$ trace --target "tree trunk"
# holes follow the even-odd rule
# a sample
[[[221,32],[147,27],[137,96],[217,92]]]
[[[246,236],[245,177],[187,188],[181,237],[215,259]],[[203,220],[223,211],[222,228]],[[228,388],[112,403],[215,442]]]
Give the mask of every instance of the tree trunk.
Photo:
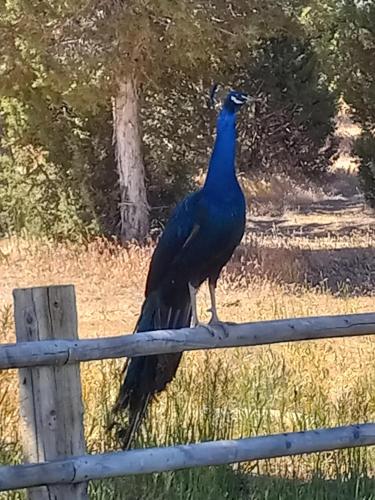
[[[149,227],[148,210],[145,182],[145,172],[142,154],[138,96],[135,81],[132,77],[119,81],[117,94],[113,101],[113,135],[121,198],[120,210],[121,220],[121,240],[142,239],[147,235]]]

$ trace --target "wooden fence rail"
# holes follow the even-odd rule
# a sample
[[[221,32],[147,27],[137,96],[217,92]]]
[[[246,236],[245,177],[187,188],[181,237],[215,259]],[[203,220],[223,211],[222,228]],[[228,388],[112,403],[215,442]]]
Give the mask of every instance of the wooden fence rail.
[[[0,344],[0,369],[18,368],[20,384],[20,407],[24,453],[27,464],[0,467],[0,491],[28,487],[29,500],[87,500],[87,481],[115,476],[166,471],[195,466],[214,465],[353,447],[375,445],[375,423],[250,438],[92,455],[86,454],[83,433],[83,412],[79,366],[82,361],[176,352],[189,350],[247,346],[307,340],[375,334],[375,313],[280,320],[240,324],[227,324],[210,329],[203,327],[140,333],[134,335],[78,340],[74,286],[59,286],[15,290],[14,297],[17,344]]]
[[[76,340],[44,340],[37,342],[20,342],[13,344],[1,344],[0,349],[0,369],[4,369],[54,365],[58,366],[85,361],[167,353],[173,353],[192,350],[210,349],[251,346],[280,343],[343,337],[370,335],[375,335],[375,313],[300,318],[237,324],[226,324],[222,326],[211,327],[211,331],[204,327],[136,333],[136,335],[123,335],[119,336]]]
[[[375,423],[301,432],[287,433],[233,440],[220,440],[212,442],[166,447],[142,449],[130,451],[78,456],[46,463],[8,467],[0,467],[0,490],[23,488],[58,483],[73,484],[96,479],[101,479],[125,475],[161,472],[193,467],[228,464],[246,461],[347,448],[375,445]]]

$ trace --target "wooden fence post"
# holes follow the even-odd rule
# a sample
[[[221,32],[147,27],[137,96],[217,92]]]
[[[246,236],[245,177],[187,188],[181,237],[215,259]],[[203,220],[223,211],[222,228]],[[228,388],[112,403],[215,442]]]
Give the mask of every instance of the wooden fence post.
[[[80,369],[78,363],[58,367],[50,366],[46,367],[24,368],[19,370],[20,390],[20,406],[23,444],[25,459],[30,462],[42,462],[74,455],[81,455],[86,453],[83,426],[83,408],[81,392]],[[78,339],[77,320],[74,286],[68,285],[19,289],[13,291],[16,332],[17,342],[58,339]],[[87,500],[87,483],[79,483],[74,485],[55,485],[29,489],[29,500]]]

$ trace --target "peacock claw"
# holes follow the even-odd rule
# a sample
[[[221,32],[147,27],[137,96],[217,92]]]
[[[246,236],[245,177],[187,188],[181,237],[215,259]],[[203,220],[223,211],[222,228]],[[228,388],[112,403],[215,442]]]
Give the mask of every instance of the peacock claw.
[[[208,324],[206,325],[204,325],[204,326],[213,338],[214,337],[218,337],[217,331],[210,325]],[[220,335],[219,338],[220,340]]]
[[[208,331],[209,334],[213,337],[219,337],[220,340],[221,338],[221,337],[218,333],[217,329],[214,328],[214,325],[199,322],[192,325],[193,328],[200,327],[201,327]],[[215,326],[217,326],[216,323]]]
[[[223,333],[223,335],[226,339],[227,338],[229,337],[229,333],[227,327],[227,323],[223,322],[218,319],[214,318],[211,318],[209,325],[214,329],[216,334],[218,328],[220,328]]]

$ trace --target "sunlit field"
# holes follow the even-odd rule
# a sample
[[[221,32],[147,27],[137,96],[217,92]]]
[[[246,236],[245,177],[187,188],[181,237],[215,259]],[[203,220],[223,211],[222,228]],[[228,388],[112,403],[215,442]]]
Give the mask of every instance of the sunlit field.
[[[367,337],[205,352],[186,353],[176,379],[152,407],[137,446],[161,445],[265,434],[363,422],[375,420],[375,341]],[[340,221],[341,227],[331,230],[332,218],[324,219],[324,213],[317,216],[320,221],[310,228],[303,215],[286,215],[277,222],[255,217],[249,221],[250,232],[223,274],[218,291],[219,312],[224,320],[239,322],[303,316],[367,312],[374,311],[373,289],[375,236],[370,221],[352,231],[349,220]],[[9,239],[2,242],[0,248],[0,342],[14,342],[11,291],[16,287],[73,283],[76,287],[80,337],[115,335],[132,331],[140,308],[152,244],[143,247],[133,246],[125,249],[103,240],[97,240],[85,246],[52,243],[22,239]],[[329,498],[366,499],[375,498],[375,452],[369,448],[270,460],[225,467],[214,467],[90,483],[91,499],[161,499],[246,499]],[[123,360],[83,363],[81,369],[85,410],[85,431],[89,452],[101,452],[118,448],[115,438],[106,432],[110,409],[115,399]],[[17,375],[15,371],[2,372],[0,399],[0,462],[15,463],[22,460],[18,431]],[[208,291],[203,287],[198,301],[202,318],[208,318]],[[3,494],[0,498],[24,498],[22,492]]]

